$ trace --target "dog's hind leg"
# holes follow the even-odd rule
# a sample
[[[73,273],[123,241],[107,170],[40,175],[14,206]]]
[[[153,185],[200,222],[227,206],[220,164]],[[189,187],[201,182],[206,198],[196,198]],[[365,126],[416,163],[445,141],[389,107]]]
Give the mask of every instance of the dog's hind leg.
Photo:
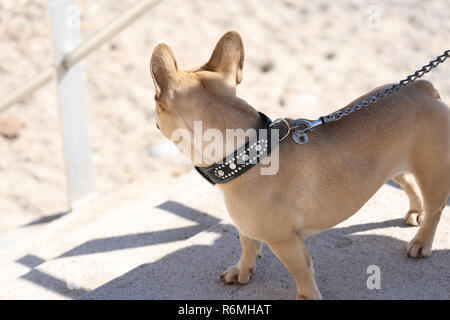
[[[283,263],[295,278],[297,289],[297,299],[304,300],[315,300],[322,299],[321,295],[317,287],[314,277],[314,272],[312,260],[308,252],[305,244],[302,238],[297,234],[295,234],[294,238],[286,241],[271,243],[267,243],[273,252]]]
[[[450,167],[448,166],[445,168],[441,168],[444,170],[434,170],[437,168],[433,168],[433,175],[429,172],[425,175],[416,175],[418,184],[422,192],[425,214],[421,225],[413,240],[408,244],[407,252],[409,257],[418,258],[427,256],[431,253],[432,245],[437,226],[439,222],[441,214],[446,205],[447,199],[450,193]]]
[[[219,280],[222,285],[229,284],[235,284],[242,285],[247,284],[250,280],[250,278],[254,271],[255,263],[256,258],[260,257],[262,245],[260,241],[252,239],[247,237],[241,233],[239,233],[239,237],[241,244],[242,253],[240,258],[238,262],[235,266],[230,267],[221,275]]]
[[[403,219],[404,223],[408,225],[417,226],[422,224],[425,215],[422,195],[419,187],[415,178],[412,174],[408,173],[402,173],[392,178],[392,179],[400,185],[407,195],[409,199],[410,207],[409,211],[406,214]]]

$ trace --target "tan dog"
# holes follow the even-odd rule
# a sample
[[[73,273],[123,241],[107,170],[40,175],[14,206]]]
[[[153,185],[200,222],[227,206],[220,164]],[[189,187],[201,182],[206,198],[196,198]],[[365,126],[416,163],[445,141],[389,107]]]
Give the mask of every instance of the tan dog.
[[[298,299],[321,299],[314,277],[313,264],[304,242],[305,237],[333,227],[358,211],[379,188],[391,178],[400,184],[410,199],[410,209],[404,219],[407,224],[421,226],[406,250],[410,257],[419,258],[430,254],[435,231],[450,191],[450,111],[430,82],[416,81],[386,98],[339,121],[322,125],[310,134],[310,143],[298,146],[290,137],[279,144],[279,172],[274,175],[261,175],[258,165],[236,178],[219,186],[223,192],[229,213],[239,232],[242,249],[242,254],[237,264],[224,272],[220,279],[223,284],[233,283],[248,284],[261,247],[264,241],[295,277]],[[199,68],[185,71],[179,70],[173,54],[168,46],[161,44],[156,47],[151,58],[150,67],[156,90],[156,122],[163,134],[170,140],[175,129],[184,128],[193,135],[194,121],[202,121],[203,129],[217,128],[223,132],[227,129],[262,128],[261,120],[256,110],[236,95],[235,86],[241,82],[244,56],[243,42],[237,32],[229,32],[223,36],[217,44],[209,62]],[[193,163],[198,166],[208,166],[223,158],[222,154]],[[351,106],[385,88],[381,87],[353,101]],[[193,148],[187,153],[193,160],[195,153],[204,151]],[[174,141],[179,148],[186,152],[183,141]]]

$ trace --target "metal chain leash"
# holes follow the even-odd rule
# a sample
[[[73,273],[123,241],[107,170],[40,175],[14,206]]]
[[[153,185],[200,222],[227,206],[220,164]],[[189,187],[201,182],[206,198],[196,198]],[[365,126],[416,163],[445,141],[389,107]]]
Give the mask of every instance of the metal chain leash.
[[[290,131],[292,131],[292,136],[295,142],[300,144],[304,144],[308,142],[308,138],[307,131],[311,131],[316,127],[325,123],[337,121],[354,112],[368,106],[373,103],[384,98],[392,93],[422,77],[425,74],[429,72],[450,57],[450,50],[446,50],[444,53],[404,79],[388,88],[383,91],[381,91],[365,100],[363,100],[359,103],[341,110],[336,111],[328,115],[320,117],[319,119],[312,121],[301,119],[295,121],[293,126],[288,128],[288,133],[283,136],[280,140],[280,142],[288,136]],[[285,119],[276,119],[271,126],[281,123],[287,123]]]
[[[369,105],[385,97],[395,91],[422,77],[425,74],[429,72],[434,68],[445,61],[450,55],[450,50],[446,50],[443,54],[439,56],[435,59],[431,61],[420,69],[414,72],[414,74],[408,76],[404,79],[388,88],[383,91],[379,92],[375,95],[371,96],[366,100],[361,101],[360,103],[346,108],[343,110],[339,110],[328,115],[321,117],[325,123],[339,120],[343,117],[353,112]]]

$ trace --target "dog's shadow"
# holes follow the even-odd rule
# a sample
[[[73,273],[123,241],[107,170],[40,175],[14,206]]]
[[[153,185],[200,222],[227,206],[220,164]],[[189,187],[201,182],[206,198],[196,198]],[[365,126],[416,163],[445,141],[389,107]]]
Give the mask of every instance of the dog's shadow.
[[[324,299],[449,299],[450,285],[449,274],[450,250],[434,250],[431,256],[425,259],[410,259],[406,257],[406,242],[387,236],[375,234],[354,234],[373,229],[404,227],[401,218],[378,223],[371,223],[333,229],[308,238],[306,242],[314,263],[317,283]],[[258,260],[254,276],[249,284],[238,288],[234,285],[222,287],[218,281],[221,272],[238,260],[241,252],[237,231],[232,225],[220,224],[202,235],[197,243],[212,242],[201,245],[191,245],[171,253],[152,263],[142,265],[86,294],[82,299],[285,299],[294,299],[296,291],[294,279],[281,263],[265,245],[262,258]],[[380,289],[368,289],[367,282],[372,273],[367,273],[370,265],[378,265],[380,272]]]

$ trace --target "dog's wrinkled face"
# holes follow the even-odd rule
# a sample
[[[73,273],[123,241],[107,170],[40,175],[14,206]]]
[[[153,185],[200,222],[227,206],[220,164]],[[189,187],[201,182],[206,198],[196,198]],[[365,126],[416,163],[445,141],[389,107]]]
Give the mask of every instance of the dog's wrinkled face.
[[[202,120],[203,130],[212,124],[215,110],[214,105],[221,100],[225,101],[236,94],[235,86],[241,82],[244,54],[242,40],[237,32],[228,32],[218,42],[208,63],[199,68],[187,70],[179,70],[172,50],[166,44],[160,44],[155,48],[150,61],[150,72],[154,81],[156,106],[155,115],[157,124],[164,136],[173,141],[178,148],[182,149],[183,139],[174,139],[174,131],[178,129],[184,129],[194,135],[194,121]],[[190,148],[191,152],[188,156],[192,157],[195,148]]]

